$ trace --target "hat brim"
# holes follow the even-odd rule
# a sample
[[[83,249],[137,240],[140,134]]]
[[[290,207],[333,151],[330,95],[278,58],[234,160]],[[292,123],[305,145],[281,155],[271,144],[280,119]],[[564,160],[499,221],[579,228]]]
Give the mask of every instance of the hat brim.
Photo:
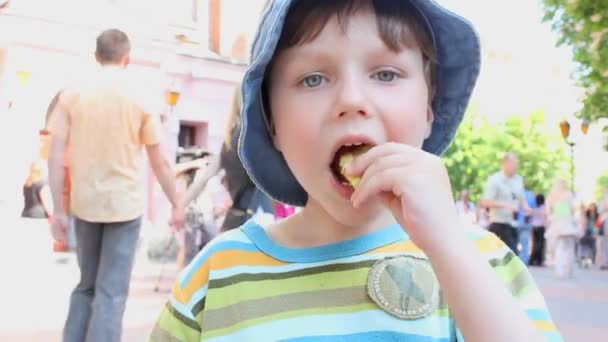
[[[252,46],[252,60],[243,80],[242,89],[243,100],[241,129],[238,149],[241,160],[250,177],[259,188],[271,197],[281,202],[298,206],[306,205],[307,194],[289,168],[283,156],[275,147],[266,122],[262,98],[262,88],[267,66],[273,57],[290,6],[295,0],[275,0],[267,7]],[[423,150],[440,156],[450,144],[463,117],[480,70],[480,45],[478,35],[470,22],[443,7],[433,0],[400,0],[411,2],[425,19],[432,34],[438,56],[438,65],[436,93],[432,106],[434,119],[431,135],[424,141]]]

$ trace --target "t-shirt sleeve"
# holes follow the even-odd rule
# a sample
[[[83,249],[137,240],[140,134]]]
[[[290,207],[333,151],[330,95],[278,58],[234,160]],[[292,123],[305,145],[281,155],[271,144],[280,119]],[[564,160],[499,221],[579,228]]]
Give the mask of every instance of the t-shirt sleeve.
[[[198,342],[202,340],[202,334],[203,318],[208,286],[211,252],[210,243],[197,256],[180,274],[174,285],[168,300],[162,310],[149,338],[149,342],[163,342],[170,341],[193,342]]]
[[[554,323],[547,307],[543,296],[529,271],[522,261],[497,237],[493,234],[485,231],[477,230],[469,233],[475,242],[476,246],[486,257],[498,276],[513,295],[513,298],[538,330],[543,334],[547,341],[554,342],[561,342],[563,340]],[[459,330],[458,335],[458,341],[465,341]]]
[[[70,125],[69,108],[66,98],[68,96],[64,92],[59,98],[55,106],[50,115],[48,126],[48,129],[51,133],[52,137],[58,138],[62,140],[67,141],[69,136]]]
[[[156,145],[160,143],[162,138],[162,134],[163,130],[159,115],[151,114],[144,111],[142,115],[142,123],[140,133],[140,140],[143,145]]]

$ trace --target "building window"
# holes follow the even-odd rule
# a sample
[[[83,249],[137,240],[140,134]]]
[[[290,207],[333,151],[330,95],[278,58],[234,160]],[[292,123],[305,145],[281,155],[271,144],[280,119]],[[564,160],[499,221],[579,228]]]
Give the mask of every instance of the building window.
[[[208,15],[209,49],[216,53],[229,58],[237,62],[247,62],[249,58],[249,52],[257,27],[263,9],[266,5],[267,0],[209,0]],[[251,15],[244,16],[240,13],[251,13]]]
[[[178,141],[179,146],[182,147],[186,148],[190,147],[195,146],[196,128],[195,126],[182,124],[180,127]]]

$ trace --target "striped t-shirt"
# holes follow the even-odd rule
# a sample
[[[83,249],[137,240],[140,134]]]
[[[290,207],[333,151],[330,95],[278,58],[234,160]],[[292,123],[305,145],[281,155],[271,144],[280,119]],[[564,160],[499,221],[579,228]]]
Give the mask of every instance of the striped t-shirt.
[[[208,245],[180,275],[151,335],[150,341],[416,341],[463,341],[444,298],[440,296],[435,310],[423,318],[405,319],[386,313],[368,294],[368,277],[371,268],[377,261],[400,255],[424,256],[421,250],[412,243],[406,233],[397,225],[347,241],[313,248],[289,248],[273,242],[262,227],[250,221],[241,228],[222,235]],[[468,233],[476,246],[488,260],[538,329],[551,341],[562,341],[551,319],[543,298],[523,263],[498,239],[490,233],[479,230]]]

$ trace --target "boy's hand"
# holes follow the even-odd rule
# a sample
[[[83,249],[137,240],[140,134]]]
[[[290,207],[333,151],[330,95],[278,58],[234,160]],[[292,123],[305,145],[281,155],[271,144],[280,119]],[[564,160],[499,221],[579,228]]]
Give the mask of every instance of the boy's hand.
[[[415,243],[426,252],[435,247],[441,246],[443,241],[448,241],[458,230],[458,219],[446,168],[440,158],[411,146],[395,143],[387,143],[375,147],[355,159],[347,168],[347,172],[352,175],[362,175],[361,181],[357,187],[352,197],[352,204],[356,207],[378,196],[390,210],[398,221],[405,229]],[[454,227],[449,231],[445,231],[444,227]]]

